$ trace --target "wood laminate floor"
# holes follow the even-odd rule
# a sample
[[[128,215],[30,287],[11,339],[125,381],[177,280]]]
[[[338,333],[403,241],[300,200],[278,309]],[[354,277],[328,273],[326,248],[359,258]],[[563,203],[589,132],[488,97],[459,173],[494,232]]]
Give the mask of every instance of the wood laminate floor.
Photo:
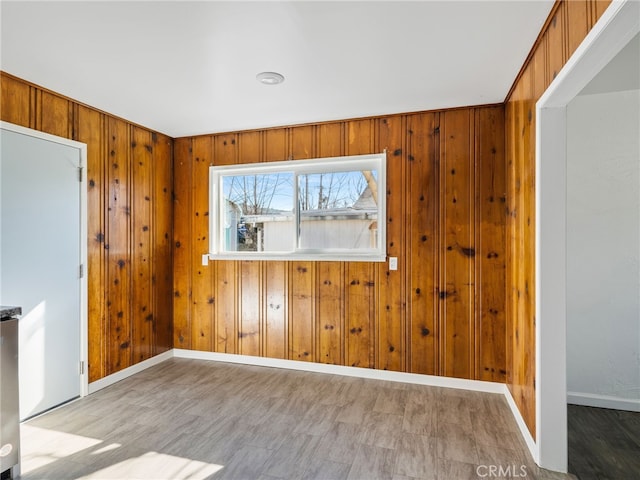
[[[547,479],[574,478],[537,468],[528,453],[503,395],[270,368],[181,359],[171,359],[114,385],[22,424],[22,471],[24,480],[43,479],[235,479],[258,480],[295,479],[391,479],[395,480],[508,478]]]
[[[609,480],[640,479],[640,413],[572,405],[568,405],[569,467],[569,471],[577,476],[581,480]]]

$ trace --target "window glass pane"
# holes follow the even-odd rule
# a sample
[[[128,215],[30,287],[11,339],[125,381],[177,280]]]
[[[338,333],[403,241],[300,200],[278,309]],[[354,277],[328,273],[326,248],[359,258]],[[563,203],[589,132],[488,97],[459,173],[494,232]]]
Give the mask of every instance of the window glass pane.
[[[278,173],[266,174],[222,176],[222,188],[225,203],[222,222],[222,250],[229,252],[239,251],[256,252],[289,252],[294,250],[294,228],[293,195],[294,187],[292,172],[280,172]]]
[[[386,158],[384,154],[377,154],[210,167],[210,191],[211,211],[219,213],[210,217],[210,255],[214,258],[238,259],[317,260],[334,261],[338,260],[385,261],[385,218],[386,210],[385,186]]]
[[[300,210],[299,248],[306,249],[362,249],[377,248],[378,172],[374,170],[304,174],[298,175],[298,202]]]

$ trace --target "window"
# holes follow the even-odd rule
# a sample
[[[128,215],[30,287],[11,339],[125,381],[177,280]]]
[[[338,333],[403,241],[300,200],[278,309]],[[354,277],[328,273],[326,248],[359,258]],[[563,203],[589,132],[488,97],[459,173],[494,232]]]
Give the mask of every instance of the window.
[[[386,256],[385,241],[386,210],[385,199],[386,153],[371,155],[210,167],[210,257],[220,259],[294,259],[384,261]]]

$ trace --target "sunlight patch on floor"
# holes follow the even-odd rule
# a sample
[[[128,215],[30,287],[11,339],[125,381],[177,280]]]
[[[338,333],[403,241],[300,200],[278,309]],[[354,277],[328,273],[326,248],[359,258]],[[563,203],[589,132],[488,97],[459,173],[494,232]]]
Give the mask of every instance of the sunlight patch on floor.
[[[139,456],[125,460],[80,478],[85,480],[94,479],[120,479],[124,478],[131,479],[186,479],[195,480],[207,478],[224,468],[220,465],[207,463],[155,452],[149,452]]]
[[[73,478],[82,479],[134,479],[173,480],[184,479],[195,480],[208,478],[225,467],[219,465],[151,451],[133,457],[120,442],[103,445],[103,440],[62,432],[57,430],[38,427],[27,424],[21,424],[21,470],[23,475],[28,477],[30,473],[37,476],[52,469],[57,475],[65,473],[72,474],[68,469],[79,469],[83,473],[73,474]],[[105,454],[113,456],[113,462],[105,467],[104,456],[101,464],[99,458]]]
[[[96,450],[92,452],[91,451],[91,455],[99,455],[120,448],[122,445],[118,443],[113,443]]]
[[[37,427],[26,424],[21,424],[21,470],[23,474],[27,473],[101,443],[101,440],[44,428]]]

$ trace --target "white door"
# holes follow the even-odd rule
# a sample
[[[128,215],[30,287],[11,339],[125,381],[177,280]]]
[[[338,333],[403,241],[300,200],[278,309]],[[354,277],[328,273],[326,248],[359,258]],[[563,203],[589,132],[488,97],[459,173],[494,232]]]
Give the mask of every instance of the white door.
[[[0,304],[21,306],[23,314],[19,322],[19,359],[20,419],[25,419],[79,396],[81,392],[80,362],[81,358],[81,281],[80,276],[81,254],[81,183],[79,179],[82,157],[79,148],[3,128],[1,132],[0,183],[1,202],[0,257]]]

